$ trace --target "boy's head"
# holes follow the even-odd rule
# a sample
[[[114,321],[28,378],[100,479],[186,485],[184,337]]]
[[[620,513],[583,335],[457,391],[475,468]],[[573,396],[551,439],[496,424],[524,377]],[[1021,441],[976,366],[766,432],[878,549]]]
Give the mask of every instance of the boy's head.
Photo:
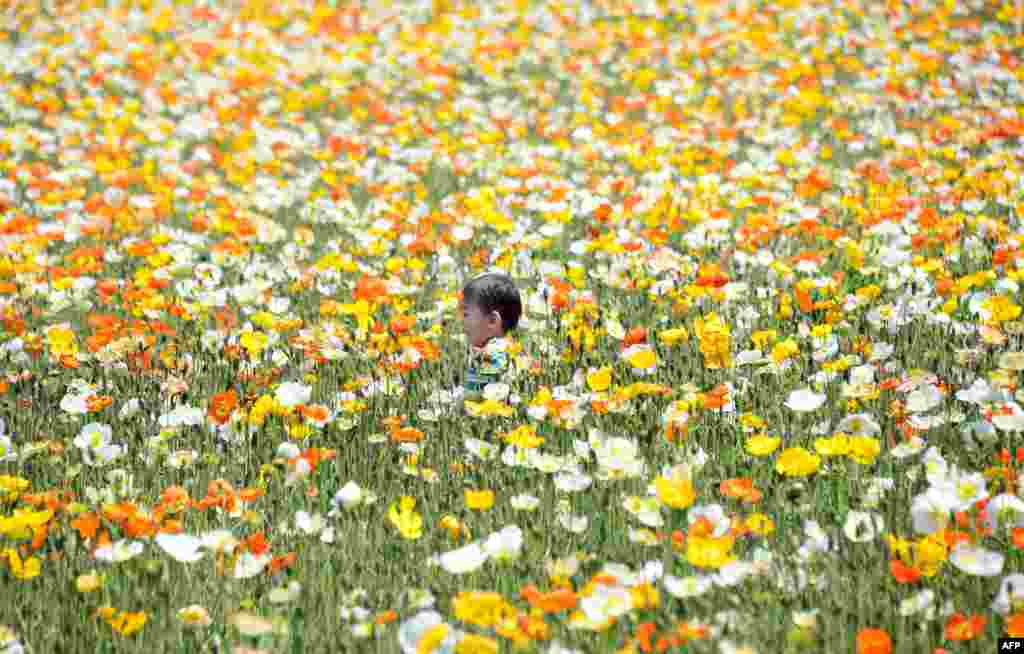
[[[520,295],[511,278],[506,275],[495,273],[489,273],[473,279],[463,289],[462,306],[464,330],[469,341],[474,347],[483,347],[491,339],[502,336],[517,326],[522,310]]]

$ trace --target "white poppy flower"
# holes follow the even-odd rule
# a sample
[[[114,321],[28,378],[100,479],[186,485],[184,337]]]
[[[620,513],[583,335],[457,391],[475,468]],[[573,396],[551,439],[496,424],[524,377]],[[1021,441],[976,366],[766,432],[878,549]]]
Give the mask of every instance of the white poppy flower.
[[[551,474],[561,470],[564,464],[563,460],[559,457],[533,449],[527,451],[527,461],[530,466],[539,471],[546,474]]]
[[[555,486],[559,491],[566,492],[580,492],[591,486],[593,480],[590,476],[580,473],[560,473],[555,475],[553,479]]]
[[[975,576],[996,576],[1002,572],[1005,556],[997,552],[967,544],[960,544],[952,550],[949,556],[950,563],[963,572]]]
[[[926,451],[922,462],[925,468],[927,478],[930,484],[936,485],[940,484],[946,479],[949,474],[949,466],[939,450],[933,446]]]
[[[443,640],[432,650],[432,654],[453,654],[458,640],[458,634],[455,630],[448,627],[440,613],[432,610],[428,611],[422,611],[400,625],[398,632],[399,645],[403,654],[419,654],[419,646],[425,635],[437,628],[447,628],[446,634]]]
[[[308,535],[314,535],[320,532],[325,526],[324,518],[319,514],[311,514],[303,510],[299,510],[295,516],[295,521],[297,529]]]
[[[661,544],[656,533],[646,528],[635,529],[630,526],[627,533],[628,540],[632,543],[649,547],[659,546]]]
[[[1006,402],[996,407],[991,419],[992,424],[997,428],[1003,431],[1011,431],[1013,432],[1024,431],[1024,410],[1015,402]]]
[[[981,472],[961,474],[957,470],[957,474],[949,474],[945,480],[933,486],[952,496],[955,502],[954,511],[965,511],[969,509],[976,503],[988,497],[987,481]]]
[[[363,501],[364,495],[363,491],[354,481],[350,481],[340,489],[339,489],[334,498],[333,504],[337,507],[342,507],[346,509],[353,509]]]
[[[708,575],[692,576],[680,578],[671,575],[667,575],[662,579],[666,589],[672,596],[681,599],[697,597],[704,594],[713,587],[712,577]]]
[[[860,413],[847,416],[837,425],[836,431],[852,435],[864,435],[871,436],[880,433],[881,429],[880,425],[876,422],[870,414],[864,413]]]
[[[943,396],[941,391],[935,386],[931,384],[927,384],[917,388],[909,393],[906,398],[905,405],[908,412],[915,413],[919,413],[926,412],[936,407],[942,402]]]
[[[602,624],[608,620],[620,617],[630,611],[632,607],[632,596],[626,587],[619,585],[598,585],[591,594],[580,600],[580,609],[589,621],[593,624]]]
[[[286,440],[279,445],[276,451],[276,457],[288,460],[294,459],[300,455],[301,451],[297,444]]]
[[[169,428],[184,426],[195,426],[203,424],[206,418],[205,414],[201,408],[184,405],[175,408],[171,411],[160,416],[157,423],[162,427]]]
[[[632,496],[625,496],[622,503],[623,508],[644,525],[648,527],[659,527],[663,525],[664,520],[661,514],[661,505],[658,499],[653,496],[644,497]]]
[[[119,563],[133,558],[142,552],[144,548],[144,544],[139,541],[133,541],[122,539],[108,545],[102,546],[96,549],[93,556],[98,560],[110,563]]]
[[[798,412],[811,412],[821,407],[824,403],[827,395],[813,392],[809,387],[791,392],[786,401],[785,405],[792,410]]]
[[[226,530],[214,530],[203,534],[200,538],[204,547],[218,553],[229,553],[233,552],[239,541],[234,537],[232,533]]]
[[[530,453],[532,450],[516,447],[515,445],[509,444],[502,453],[501,458],[503,464],[510,467],[515,467],[530,465]]]
[[[201,550],[202,542],[199,538],[185,534],[174,534],[160,533],[155,537],[155,541],[166,553],[179,562],[192,563],[197,561],[205,555]]]
[[[463,441],[465,447],[473,457],[486,461],[494,459],[498,453],[498,449],[494,444],[475,438],[467,438]]]
[[[83,426],[78,434],[73,441],[73,444],[84,450],[96,450],[109,443],[112,438],[112,428],[108,425],[96,422],[92,422]]]
[[[871,355],[868,361],[875,362],[883,361],[894,353],[895,347],[889,343],[881,342],[875,342],[871,344]]]
[[[60,403],[60,408],[67,413],[74,415],[83,415],[89,411],[87,399],[89,395],[88,393],[68,392],[62,399]]]
[[[119,412],[119,418],[126,419],[138,414],[141,410],[141,404],[139,398],[129,398],[122,406]]]
[[[926,589],[906,599],[901,602],[898,611],[903,616],[911,616],[926,610],[933,605],[935,594],[931,589]]]
[[[925,535],[935,533],[945,528],[949,523],[951,514],[956,504],[955,498],[939,489],[933,487],[913,498],[911,508],[912,525],[916,533]]]
[[[1008,393],[991,388],[986,380],[979,378],[974,381],[970,387],[957,391],[956,398],[961,401],[976,404],[981,404],[1003,402],[1009,401],[1010,397]]]
[[[73,441],[76,446],[80,448],[86,464],[91,465],[96,465],[110,462],[120,457],[125,451],[123,446],[112,443],[112,430],[110,426],[102,423],[93,422],[83,426],[79,433]]]
[[[487,561],[488,556],[479,543],[474,542],[460,548],[441,554],[438,559],[441,567],[451,574],[464,574],[478,569]]]
[[[994,530],[999,527],[1014,528],[1024,527],[1024,501],[1014,495],[1004,493],[992,498],[986,506],[986,513],[985,524],[987,528]]]
[[[652,560],[645,563],[638,576],[638,583],[653,583],[661,579],[664,574],[664,564],[662,561]]]
[[[849,383],[852,385],[865,385],[874,383],[876,371],[874,366],[865,364],[852,367],[849,370]]]
[[[513,509],[520,511],[533,511],[540,505],[540,499],[532,495],[526,494],[520,494],[510,498],[510,503]]]
[[[291,602],[297,599],[301,591],[302,585],[297,581],[292,581],[286,586],[280,586],[273,589],[268,593],[268,599],[271,603],[278,604],[282,604]]]
[[[739,584],[754,573],[754,565],[748,561],[734,560],[724,565],[716,571],[712,578],[714,585],[720,587],[733,587]]]
[[[811,609],[813,610],[801,611],[793,611],[793,621],[794,625],[802,629],[815,630],[818,625],[818,619],[819,609]]]
[[[523,537],[522,530],[517,526],[511,525],[489,536],[483,543],[483,548],[490,559],[497,561],[506,561],[518,558],[523,546]]]
[[[578,534],[583,532],[588,528],[589,521],[586,516],[574,515],[568,512],[558,514],[557,518],[561,526],[570,532]]]
[[[1015,605],[1019,605],[1024,599],[1024,574],[1010,574],[1003,578],[996,596],[991,606],[992,610],[1005,616],[1013,610]]]
[[[278,387],[275,396],[276,401],[280,404],[285,407],[291,408],[302,404],[306,404],[310,401],[312,393],[312,386],[310,386],[296,382],[285,382]]]
[[[271,558],[270,554],[255,555],[250,552],[243,552],[237,559],[235,563],[234,574],[234,579],[245,579],[254,577],[262,573],[265,568],[270,562]]]
[[[644,461],[639,455],[639,449],[637,443],[630,439],[619,437],[612,437],[604,440],[596,445],[593,450],[600,468],[602,477],[611,478],[635,477],[642,475],[645,467]]]
[[[873,540],[884,530],[884,520],[880,515],[866,512],[856,511],[849,511],[843,529],[845,535],[849,540],[860,543],[868,542]]]
[[[891,246],[885,246],[879,251],[878,258],[880,264],[888,268],[897,268],[904,264],[909,262],[911,258],[911,251],[900,248]]]
[[[482,392],[484,399],[503,402],[508,398],[511,392],[511,388],[509,384],[505,383],[496,382],[494,383],[490,383],[485,386]]]
[[[798,550],[798,556],[805,559],[816,553],[824,553],[829,551],[831,544],[827,534],[816,520],[807,520],[804,525],[804,534],[806,539],[804,543]]]
[[[926,431],[942,425],[947,422],[947,417],[939,413],[934,414],[911,414],[908,418],[908,422],[910,426],[919,431]]]

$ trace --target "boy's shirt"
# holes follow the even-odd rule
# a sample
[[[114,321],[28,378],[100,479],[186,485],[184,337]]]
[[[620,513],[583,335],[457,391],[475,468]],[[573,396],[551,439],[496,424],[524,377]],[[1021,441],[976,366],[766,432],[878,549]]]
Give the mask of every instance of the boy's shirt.
[[[486,385],[500,381],[509,370],[511,360],[507,351],[508,341],[502,338],[490,340],[482,349],[471,348],[463,386],[466,393],[481,393]]]

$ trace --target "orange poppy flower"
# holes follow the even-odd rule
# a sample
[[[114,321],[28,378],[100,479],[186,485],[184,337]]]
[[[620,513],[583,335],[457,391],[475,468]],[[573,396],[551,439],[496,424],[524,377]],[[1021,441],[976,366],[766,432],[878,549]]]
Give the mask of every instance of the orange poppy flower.
[[[268,570],[271,575],[293,566],[297,559],[297,555],[293,552],[289,552],[288,554],[273,557],[271,561],[268,565]]]
[[[720,385],[705,393],[701,394],[702,404],[705,409],[719,409],[725,406],[728,400],[728,388],[724,385]]]
[[[741,500],[748,503],[757,503],[763,496],[761,492],[754,485],[752,479],[748,478],[731,478],[720,483],[719,490],[724,496]]]
[[[390,438],[392,442],[401,443],[415,443],[421,441],[424,437],[424,433],[416,428],[410,427],[405,427],[401,428],[395,429],[390,432]]]
[[[957,613],[950,617],[946,624],[944,632],[946,640],[959,641],[967,641],[973,639],[982,633],[987,622],[986,618],[979,614],[968,617],[961,613]]]
[[[233,412],[238,405],[238,396],[234,389],[219,393],[214,395],[211,400],[207,415],[213,422],[219,425],[224,425],[229,421]]]
[[[416,318],[408,315],[399,315],[392,319],[389,324],[390,330],[397,335],[407,332],[415,326],[416,322]]]
[[[551,308],[555,311],[560,311],[566,309],[570,304],[570,300],[567,294],[557,290],[550,298],[550,302]]]
[[[89,412],[98,412],[108,407],[113,403],[113,399],[111,396],[103,395],[91,395],[86,398],[86,405]]]
[[[578,599],[575,592],[566,588],[560,588],[546,592],[540,592],[534,585],[529,585],[520,590],[520,596],[526,600],[532,607],[547,613],[575,609]]]
[[[172,534],[179,534],[184,532],[184,528],[181,521],[172,519],[173,520],[166,520],[160,525],[159,530],[161,533]]]
[[[646,328],[639,326],[630,329],[623,339],[622,344],[623,348],[629,347],[633,345],[641,344],[646,342],[648,334]]]
[[[264,495],[265,491],[260,488],[244,488],[239,491],[238,496],[241,501],[246,502],[250,502]]]
[[[153,520],[135,515],[124,521],[123,528],[126,535],[132,538],[148,537],[154,535],[158,529],[158,525]]]
[[[1012,530],[1012,542],[1015,547],[1022,549],[1024,549],[1024,528],[1016,528]]]
[[[55,512],[65,507],[68,503],[74,499],[74,494],[69,491],[61,491],[51,490],[38,493],[31,493],[25,494],[20,497],[21,501],[36,507],[44,506],[49,509]],[[51,453],[58,454],[64,450],[54,447],[60,443],[51,442],[50,447]]]
[[[857,654],[891,654],[892,650],[892,640],[888,633],[884,630],[875,628],[863,628],[858,634],[856,638],[856,650]]]
[[[921,571],[914,567],[908,566],[898,559],[893,559],[890,563],[890,571],[893,577],[898,583],[905,584],[914,583],[918,581],[922,575]]]
[[[656,630],[656,625],[652,622],[644,622],[637,626],[635,637],[640,646],[641,652],[650,653],[655,649],[652,640]]]
[[[299,413],[304,417],[315,422],[321,422],[326,421],[330,414],[329,409],[323,405],[315,404],[313,405],[300,405],[298,408]]]
[[[879,383],[879,388],[882,390],[891,390],[897,388],[901,383],[900,378],[896,377],[891,377],[884,380]]]
[[[116,524],[122,524],[135,515],[138,509],[135,505],[129,502],[123,502],[116,504],[103,506],[103,516]]]
[[[357,300],[362,299],[368,301],[375,301],[380,302],[388,299],[388,291],[386,282],[380,278],[364,276],[357,281],[353,294],[353,297]]]
[[[167,488],[161,493],[161,503],[168,509],[174,511],[178,511],[191,506],[192,501],[187,490],[180,486],[175,485]]]
[[[961,543],[971,543],[971,537],[969,533],[962,531],[951,529],[947,529],[944,533],[944,539],[947,547],[951,550]]]
[[[253,555],[258,556],[265,553],[269,550],[270,546],[266,539],[264,532],[258,531],[243,540],[243,546]]]
[[[82,514],[77,518],[71,522],[71,526],[78,532],[80,537],[87,540],[95,538],[100,526],[100,522],[99,517],[95,514],[90,512]]]
[[[1016,613],[1007,617],[1006,632],[1008,636],[1017,638],[1024,637],[1024,613]]]

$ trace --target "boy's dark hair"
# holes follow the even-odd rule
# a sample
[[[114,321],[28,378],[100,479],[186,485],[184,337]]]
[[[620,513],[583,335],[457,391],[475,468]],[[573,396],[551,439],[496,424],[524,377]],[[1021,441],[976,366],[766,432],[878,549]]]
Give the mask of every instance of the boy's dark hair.
[[[507,275],[496,273],[488,273],[475,278],[465,285],[463,292],[463,304],[472,304],[477,306],[486,314],[496,310],[501,318],[503,331],[507,332],[515,329],[522,313],[522,305],[519,293],[512,279]]]

